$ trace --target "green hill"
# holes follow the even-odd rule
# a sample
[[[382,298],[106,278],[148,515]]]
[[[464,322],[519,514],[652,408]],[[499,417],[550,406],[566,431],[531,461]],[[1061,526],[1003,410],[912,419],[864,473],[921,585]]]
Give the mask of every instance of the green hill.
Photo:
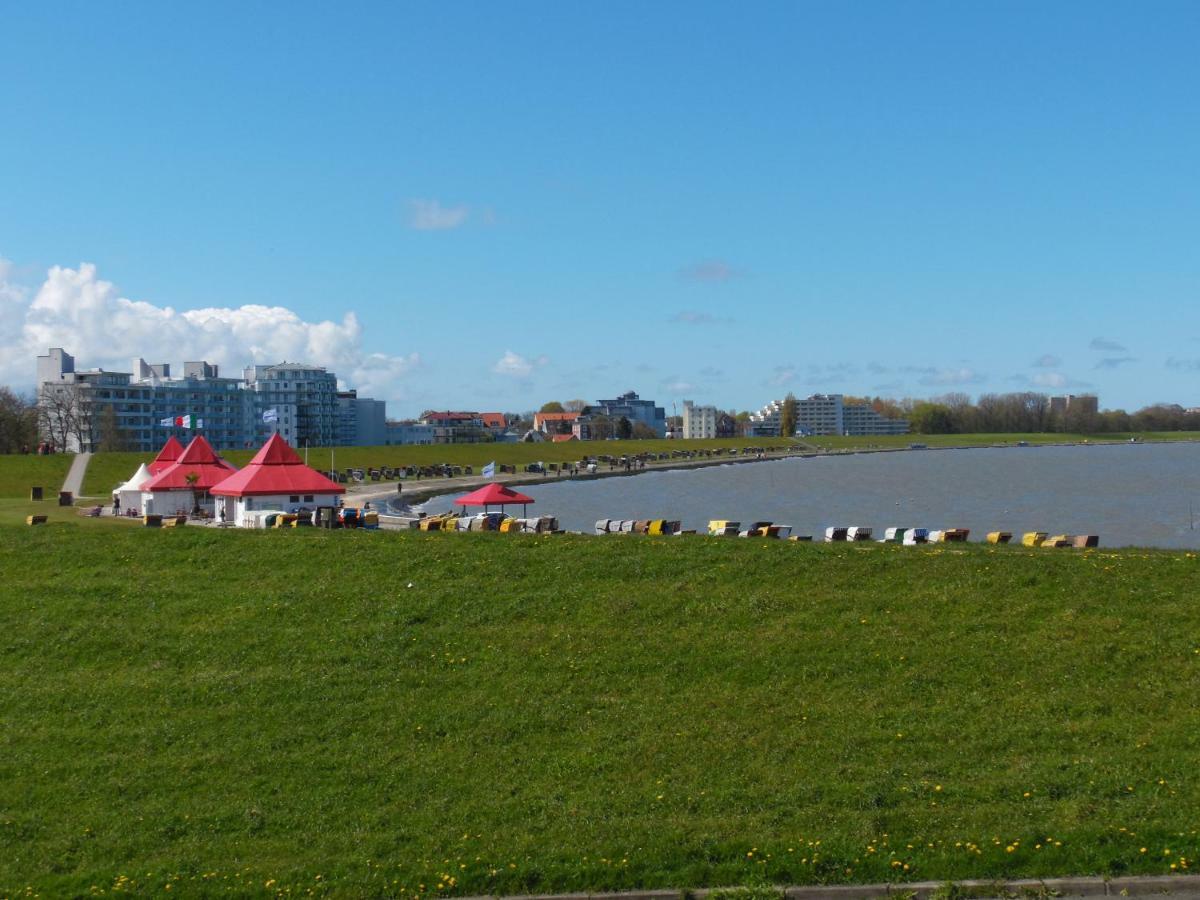
[[[1197,839],[1200,659],[1200,570],[1194,553],[806,545],[695,538],[613,538],[72,528],[0,528],[0,896],[31,890],[51,897],[108,891],[406,896],[760,883],[799,883],[1181,871],[1194,865]]]

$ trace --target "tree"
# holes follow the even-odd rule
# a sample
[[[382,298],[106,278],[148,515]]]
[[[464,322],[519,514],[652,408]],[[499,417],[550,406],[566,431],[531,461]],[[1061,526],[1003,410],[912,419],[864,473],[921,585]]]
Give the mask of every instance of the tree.
[[[99,437],[98,450],[104,452],[123,451],[131,449],[131,442],[127,433],[120,425],[113,404],[108,404],[101,410],[98,423]]]
[[[926,401],[918,401],[913,407],[909,414],[910,427],[913,432],[921,434],[941,434],[952,433],[953,421],[952,411],[949,407],[943,404]]]
[[[37,424],[36,409],[25,399],[6,387],[0,387],[0,453],[28,452],[37,442]]]
[[[40,390],[37,403],[38,430],[43,439],[50,443],[55,451],[64,451],[70,448],[73,439],[78,446],[82,444],[84,425],[81,407],[78,386],[73,384],[45,383]]]
[[[597,415],[590,421],[590,438],[594,440],[605,440],[613,436],[614,432],[614,425],[613,421],[610,417],[602,415]]]
[[[616,435],[619,439],[626,440],[631,438],[633,433],[633,425],[627,417],[623,416],[616,422]]]
[[[780,419],[780,436],[787,438],[793,437],[796,431],[798,412],[798,405],[795,395],[789,392],[784,401],[781,412]]]
[[[657,439],[658,435],[654,428],[641,421],[633,423],[632,429],[632,438],[641,440],[652,439]]]
[[[563,407],[562,411],[569,412],[582,412],[584,408],[588,405],[583,399],[574,399],[565,402],[562,406]]]
[[[199,473],[194,472],[188,472],[185,476],[185,480],[191,490],[193,502],[192,515],[199,515],[200,511],[199,500],[198,496],[195,490],[195,486],[200,478]]]
[[[558,401],[549,401],[551,402],[544,403],[539,410],[539,412],[544,414],[551,413],[562,413],[566,411],[562,403]]]

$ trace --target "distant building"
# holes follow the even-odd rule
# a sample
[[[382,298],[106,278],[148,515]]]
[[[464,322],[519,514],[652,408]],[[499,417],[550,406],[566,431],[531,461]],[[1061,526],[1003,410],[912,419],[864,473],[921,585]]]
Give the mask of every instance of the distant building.
[[[169,363],[147,364],[143,358],[133,360],[130,372],[110,372],[100,369],[76,370],[74,357],[61,348],[51,348],[46,355],[37,357],[37,389],[41,438],[66,451],[95,451],[108,441],[143,453],[159,448],[169,435],[202,433],[215,449],[257,447],[276,431],[293,446],[328,446],[338,443],[348,421],[339,409],[335,374],[317,366],[287,363],[246,367],[242,379],[221,377],[217,366],[204,361],[184,362],[182,376],[172,376]],[[354,398],[371,408],[365,420],[376,423],[384,402]],[[186,415],[194,418],[198,427],[182,430],[164,423]],[[102,433],[111,424],[117,428],[116,436]]]
[[[631,425],[642,424],[653,431],[656,437],[663,438],[666,434],[666,414],[664,408],[656,405],[653,401],[640,399],[636,392],[630,391],[612,400],[601,400],[584,408],[573,423],[572,432],[581,441],[615,436],[614,429],[621,418],[627,419]]]
[[[1061,416],[1069,413],[1077,415],[1094,415],[1098,413],[1098,395],[1066,395],[1064,396],[1053,396],[1049,398],[1051,416]]]
[[[422,424],[410,421],[401,422],[397,421],[388,421],[385,426],[385,436],[384,445],[425,445],[434,443],[436,429],[435,425]]]
[[[740,436],[740,427],[738,421],[732,416],[727,413],[720,413],[717,419],[716,434],[717,438],[725,438]]]
[[[692,401],[684,399],[683,404],[682,427],[682,439],[710,439],[717,437],[717,428],[718,412],[715,406],[696,406]]]
[[[545,435],[564,434],[571,433],[573,424],[580,414],[579,412],[544,413],[534,413],[533,424],[533,429]]]
[[[378,446],[386,443],[386,403],[382,401],[358,397],[356,389],[337,393],[337,438],[335,443],[340,446]]]
[[[886,418],[866,404],[845,404],[843,394],[816,394],[807,398],[797,399],[796,433],[807,435],[836,435],[859,436],[905,434],[909,431],[909,421]],[[750,433],[755,436],[780,436],[783,401],[777,399],[750,416]]]

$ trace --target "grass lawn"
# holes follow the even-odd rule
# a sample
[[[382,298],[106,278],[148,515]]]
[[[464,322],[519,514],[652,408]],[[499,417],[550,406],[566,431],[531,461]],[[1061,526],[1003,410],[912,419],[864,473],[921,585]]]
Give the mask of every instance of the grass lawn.
[[[45,496],[56,499],[74,458],[73,454],[56,454],[45,456],[18,454],[0,454],[0,498],[29,498],[31,486],[43,486]]]
[[[176,530],[0,527],[0,894],[76,895],[101,889],[196,894],[452,895],[760,883],[810,883],[1186,871],[1200,852],[1200,704],[1200,563],[1194,553],[790,544],[717,539]]]

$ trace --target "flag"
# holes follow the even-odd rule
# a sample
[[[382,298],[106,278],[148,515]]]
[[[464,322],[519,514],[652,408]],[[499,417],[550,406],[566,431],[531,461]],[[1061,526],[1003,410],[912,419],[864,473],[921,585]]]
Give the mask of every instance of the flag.
[[[203,420],[198,418],[193,414],[174,417],[174,426],[189,429],[194,429],[203,428]]]
[[[486,478],[493,478],[495,475],[495,462],[493,461],[482,468],[482,476]]]
[[[262,419],[264,423],[278,422],[278,411],[275,407],[264,411],[262,415]]]
[[[160,420],[160,426],[173,427],[175,423],[175,417],[168,417]]]

